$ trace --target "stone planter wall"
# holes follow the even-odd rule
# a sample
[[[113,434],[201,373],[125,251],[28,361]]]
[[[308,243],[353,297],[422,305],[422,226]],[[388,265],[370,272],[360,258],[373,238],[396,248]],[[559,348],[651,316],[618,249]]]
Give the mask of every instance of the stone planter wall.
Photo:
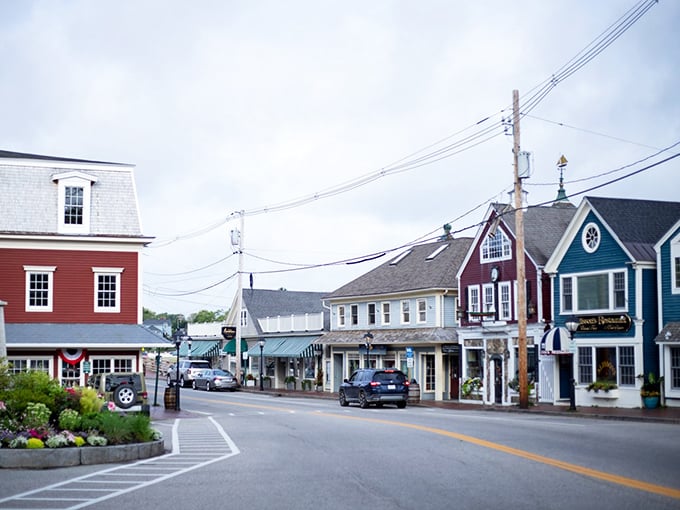
[[[0,468],[44,469],[49,468],[124,462],[144,459],[161,455],[166,452],[163,439],[153,442],[97,447],[88,446],[78,447],[31,449],[18,449],[0,448]]]

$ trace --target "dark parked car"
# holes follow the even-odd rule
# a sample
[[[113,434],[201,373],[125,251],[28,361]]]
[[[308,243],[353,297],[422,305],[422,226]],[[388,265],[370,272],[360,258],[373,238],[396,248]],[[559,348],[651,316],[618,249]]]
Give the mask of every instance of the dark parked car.
[[[209,369],[207,370],[203,370],[194,375],[192,386],[195,390],[202,388],[207,391],[216,390],[222,390],[227,389],[233,391],[238,388],[238,382],[230,372],[219,369]]]
[[[367,408],[371,403],[381,406],[385,403],[395,403],[399,409],[406,407],[409,390],[409,382],[405,374],[399,370],[393,369],[359,369],[353,373],[350,379],[345,379],[339,390],[339,401],[341,406],[346,406],[352,402],[359,403],[360,407]]]

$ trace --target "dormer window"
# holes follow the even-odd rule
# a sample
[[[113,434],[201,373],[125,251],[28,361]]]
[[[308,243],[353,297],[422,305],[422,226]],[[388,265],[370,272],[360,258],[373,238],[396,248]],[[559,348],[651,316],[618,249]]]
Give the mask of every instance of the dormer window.
[[[91,185],[97,181],[96,177],[79,172],[67,172],[51,176],[52,180],[58,184],[58,232],[66,234],[88,234],[90,230]]]
[[[495,235],[486,237],[481,247],[481,260],[484,262],[488,262],[502,260],[507,260],[511,258],[511,245],[510,241],[503,231],[499,227],[496,231]]]

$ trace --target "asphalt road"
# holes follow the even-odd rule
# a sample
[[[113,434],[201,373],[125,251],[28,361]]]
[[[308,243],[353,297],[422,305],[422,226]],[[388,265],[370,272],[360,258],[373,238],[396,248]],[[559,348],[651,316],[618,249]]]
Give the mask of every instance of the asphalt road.
[[[426,407],[342,408],[332,400],[275,397],[248,393],[212,393],[182,390],[182,409],[193,411],[193,418],[158,423],[170,445],[173,435],[180,448],[175,453],[148,465],[92,466],[43,471],[0,471],[0,508],[96,508],[104,510],[125,508],[258,509],[474,509],[480,508],[601,509],[680,509],[680,427],[675,425],[471,411],[456,411]],[[90,475],[83,489],[124,482],[125,489],[99,496],[99,500],[57,501],[72,486],[63,485],[71,479]],[[54,484],[63,490],[39,506],[6,498]],[[126,483],[136,479],[135,486]]]

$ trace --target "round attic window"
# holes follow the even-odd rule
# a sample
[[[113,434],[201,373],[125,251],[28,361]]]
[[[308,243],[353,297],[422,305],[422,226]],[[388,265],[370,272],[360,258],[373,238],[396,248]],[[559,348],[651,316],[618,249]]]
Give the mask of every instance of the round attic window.
[[[594,223],[589,223],[584,227],[582,234],[582,245],[586,252],[591,253],[595,252],[599,246],[601,237],[599,227]]]

